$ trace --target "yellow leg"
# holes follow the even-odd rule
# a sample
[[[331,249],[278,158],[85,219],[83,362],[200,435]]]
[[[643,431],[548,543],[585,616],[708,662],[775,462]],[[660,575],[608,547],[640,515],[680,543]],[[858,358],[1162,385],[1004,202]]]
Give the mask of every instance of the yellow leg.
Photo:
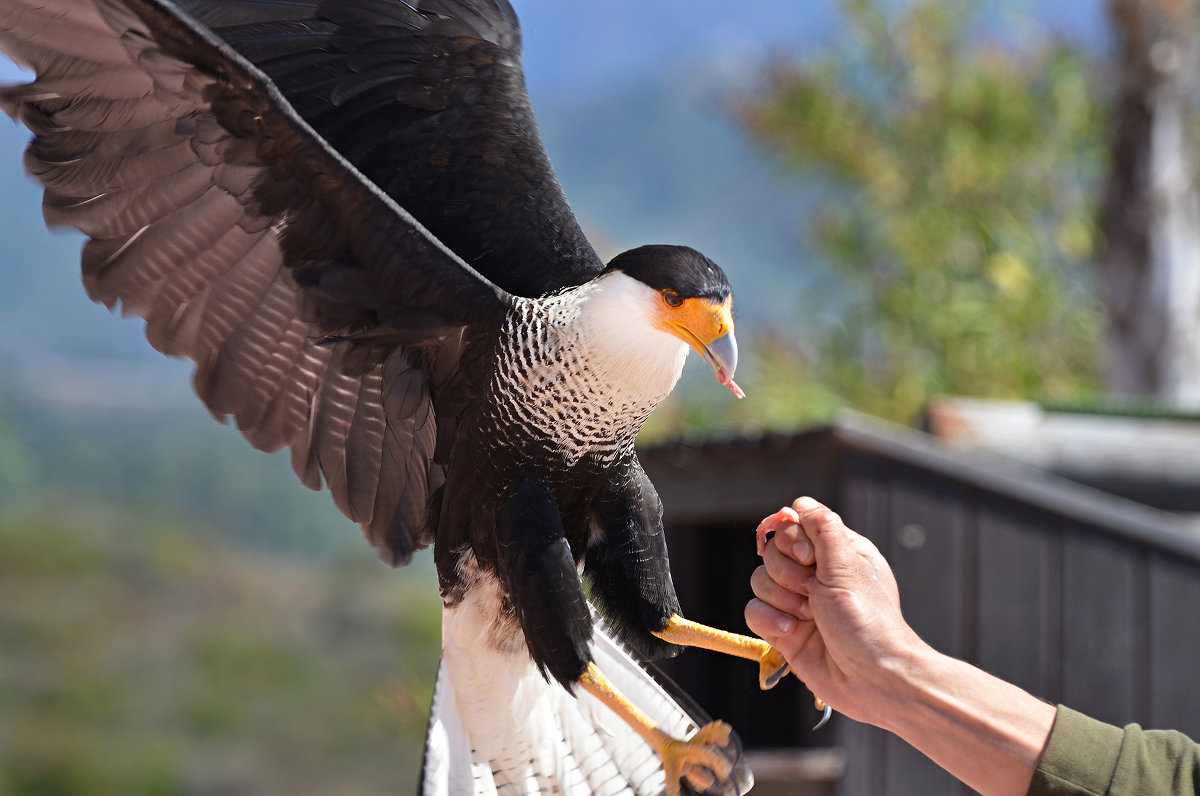
[[[617,714],[661,756],[666,777],[666,796],[681,796],[681,779],[686,778],[695,789],[705,790],[716,781],[729,779],[732,769],[732,762],[715,748],[729,744],[731,729],[725,722],[715,721],[699,729],[691,739],[677,739],[661,729],[641,710],[616,689],[592,662],[577,683],[587,692],[595,697]]]
[[[654,635],[668,642],[683,646],[694,646],[759,662],[760,668],[759,678],[760,686],[763,690],[771,689],[787,674],[789,667],[783,656],[763,640],[718,629],[687,620],[678,615],[673,615],[664,629]],[[824,717],[814,730],[824,725],[830,714],[828,707],[820,698],[814,697],[816,709],[824,712]]]
[[[654,634],[664,640],[677,645],[698,647],[759,662],[760,668],[759,680],[761,688],[765,690],[773,687],[788,673],[788,664],[782,655],[763,640],[714,628],[687,620],[678,615],[673,615],[664,629]]]

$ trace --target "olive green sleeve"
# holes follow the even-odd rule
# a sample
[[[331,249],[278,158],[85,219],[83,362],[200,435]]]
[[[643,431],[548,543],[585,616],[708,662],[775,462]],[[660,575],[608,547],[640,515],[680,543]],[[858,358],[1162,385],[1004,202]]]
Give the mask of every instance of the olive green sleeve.
[[[1060,705],[1052,731],[1028,792],[1029,796],[1062,796],[1081,794],[1097,796],[1195,796],[1200,793],[1200,746],[1181,733],[1161,730],[1144,730],[1134,723],[1123,729],[1103,723]]]

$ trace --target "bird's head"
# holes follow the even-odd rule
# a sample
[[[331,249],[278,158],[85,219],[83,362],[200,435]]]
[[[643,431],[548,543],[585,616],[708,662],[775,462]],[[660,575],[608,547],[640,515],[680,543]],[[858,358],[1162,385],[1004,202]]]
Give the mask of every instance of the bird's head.
[[[654,327],[680,339],[702,356],[713,372],[718,382],[727,387],[740,399],[744,394],[734,381],[738,353],[732,314],[732,289],[723,271],[713,261],[689,247],[670,245],[647,245],[621,253],[608,264],[606,272],[620,272],[652,289],[658,295],[651,310],[651,322]]]

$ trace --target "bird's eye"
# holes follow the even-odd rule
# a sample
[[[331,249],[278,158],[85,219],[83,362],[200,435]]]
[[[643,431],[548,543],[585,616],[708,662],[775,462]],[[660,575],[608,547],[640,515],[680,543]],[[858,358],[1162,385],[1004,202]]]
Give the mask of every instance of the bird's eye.
[[[668,289],[662,291],[663,298],[666,304],[673,308],[679,308],[683,303],[683,299],[675,291]]]

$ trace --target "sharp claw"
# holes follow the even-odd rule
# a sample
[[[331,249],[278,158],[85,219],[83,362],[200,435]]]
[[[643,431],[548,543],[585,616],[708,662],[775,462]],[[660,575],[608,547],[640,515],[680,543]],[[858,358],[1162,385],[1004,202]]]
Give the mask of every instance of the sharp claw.
[[[815,731],[823,727],[830,720],[832,713],[832,708],[817,697],[815,700],[816,707],[823,710],[822,718],[819,721],[812,729]]]
[[[789,671],[789,665],[783,655],[773,648],[769,648],[760,660],[760,689],[769,690],[779,683]]]
[[[707,746],[727,746],[733,733],[730,725],[723,721],[714,721],[703,726],[688,740],[692,743]]]

